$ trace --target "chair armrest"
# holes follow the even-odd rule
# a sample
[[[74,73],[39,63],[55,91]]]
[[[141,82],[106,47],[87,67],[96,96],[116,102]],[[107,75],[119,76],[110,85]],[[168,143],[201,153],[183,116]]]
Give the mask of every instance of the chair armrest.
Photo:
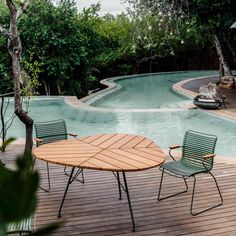
[[[79,135],[78,134],[70,133],[67,134],[75,138]]]
[[[34,140],[38,143],[42,142],[43,140],[44,139],[34,138]]]
[[[174,149],[182,147],[179,145],[172,145],[168,147],[170,148],[168,149]]]
[[[203,157],[205,160],[210,158],[214,158],[215,156],[215,154],[206,154],[208,155],[204,155]]]
[[[170,151],[169,149],[169,155],[175,162],[175,158],[172,156],[171,151],[174,149],[180,148],[182,146],[180,145],[173,145],[169,146]]]
[[[202,156],[203,158],[202,163],[208,173],[210,170],[211,169],[207,169],[209,168],[204,164],[206,164],[206,160],[208,160],[210,158],[214,158],[215,156],[215,154],[207,154]]]

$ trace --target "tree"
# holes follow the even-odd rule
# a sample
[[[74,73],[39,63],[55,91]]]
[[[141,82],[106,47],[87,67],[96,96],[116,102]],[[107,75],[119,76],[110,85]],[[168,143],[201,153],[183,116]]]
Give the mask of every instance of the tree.
[[[153,71],[152,70],[152,64],[155,60],[157,62],[167,58],[175,63],[178,54],[182,52],[180,51],[192,46],[192,42],[198,39],[198,33],[191,28],[189,21],[183,19],[183,15],[175,11],[170,7],[172,6],[166,7],[167,6],[162,7],[154,1],[142,1],[130,0],[131,6],[128,11],[129,15],[132,20],[133,28],[133,37],[132,35],[133,43],[132,48],[133,52],[137,55],[142,56],[142,58],[138,60],[138,64],[149,62],[150,66],[149,72]],[[176,62],[175,64],[179,67]]]
[[[151,14],[156,16],[161,15],[165,17],[170,15],[170,19],[174,19],[184,24],[184,22],[189,22],[189,27],[193,28],[202,34],[202,40],[210,38],[214,44],[218,55],[220,68],[222,68],[223,74],[227,76],[229,84],[232,84],[233,80],[232,73],[228,65],[224,52],[223,41],[224,43],[226,38],[229,31],[229,27],[234,23],[236,12],[236,0],[225,0],[221,1],[217,0],[160,0],[128,0],[128,1],[136,11],[145,11]],[[172,24],[167,24],[169,28]]]
[[[84,56],[83,42],[77,22],[76,18],[77,14],[73,1],[63,0],[59,1],[58,5],[54,5],[50,0],[33,0],[25,15],[21,19],[19,26],[22,32],[21,36],[22,44],[26,49],[22,55],[24,59],[28,62],[34,63],[36,60],[41,66],[41,73],[39,73],[39,81],[43,86],[44,92],[46,95],[55,94],[62,94],[66,89],[70,90],[72,88],[66,88],[68,81],[72,76],[73,79],[74,68],[80,64],[81,57]]]
[[[30,0],[23,2],[18,6],[13,0],[6,0],[6,3],[9,10],[10,21],[8,30],[5,25],[0,25],[0,31],[3,35],[7,37],[8,41],[7,48],[8,46],[8,51],[11,57],[12,63],[12,76],[14,83],[14,107],[15,113],[21,121],[25,124],[26,132],[25,153],[31,152],[33,144],[32,135],[33,125],[33,121],[32,119],[23,108],[22,104],[21,93],[21,81],[22,70],[20,62],[21,62],[21,58],[22,48],[20,36],[17,24],[24,11],[26,10],[30,2]]]

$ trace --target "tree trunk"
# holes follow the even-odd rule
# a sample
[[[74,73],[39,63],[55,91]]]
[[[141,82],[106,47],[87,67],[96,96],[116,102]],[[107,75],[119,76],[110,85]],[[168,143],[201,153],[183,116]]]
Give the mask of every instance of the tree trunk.
[[[219,62],[222,66],[223,67],[224,75],[228,76],[232,76],[232,73],[225,59],[221,45],[220,41],[217,35],[215,33],[214,35],[214,41],[218,57],[219,58]]]
[[[61,89],[59,80],[56,81],[56,86],[58,91],[58,95],[61,95]]]
[[[44,88],[46,96],[48,96],[49,95],[47,85],[45,79],[43,79],[43,82],[42,80]]]
[[[5,152],[5,147],[4,143],[6,140],[6,136],[5,129],[6,131],[5,127],[4,108],[4,96],[2,96],[1,99],[1,110],[0,114],[1,120],[2,131],[1,129],[2,137],[2,147],[1,151],[4,152]]]
[[[8,41],[8,51],[12,58],[12,72],[14,83],[14,101],[15,113],[21,121],[25,124],[26,132],[25,153],[27,152],[31,152],[32,150],[33,142],[32,137],[33,121],[23,109],[21,99],[20,93],[21,71],[20,59],[21,57],[21,49],[22,51],[20,36],[19,38],[19,33],[17,27],[17,11],[15,6],[12,1],[13,0],[7,0],[7,4],[9,8],[10,12],[10,26],[9,31],[11,36]]]
[[[223,66],[220,62],[219,65],[219,72],[220,78],[224,76],[224,73]]]
[[[50,81],[49,81],[47,89],[48,93],[48,97],[49,96],[51,95],[51,86]]]

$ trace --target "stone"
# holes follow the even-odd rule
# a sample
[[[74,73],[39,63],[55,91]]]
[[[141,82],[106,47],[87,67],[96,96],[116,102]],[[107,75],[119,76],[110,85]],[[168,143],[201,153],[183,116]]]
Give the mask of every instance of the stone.
[[[234,88],[236,88],[235,85],[236,77],[232,76],[223,76],[222,78],[221,76],[220,87],[221,87],[229,89]]]

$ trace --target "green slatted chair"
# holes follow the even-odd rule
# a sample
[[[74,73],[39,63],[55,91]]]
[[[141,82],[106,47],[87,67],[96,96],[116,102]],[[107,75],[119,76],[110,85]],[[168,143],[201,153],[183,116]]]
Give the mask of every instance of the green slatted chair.
[[[37,146],[62,140],[64,140],[68,139],[68,135],[73,137],[76,138],[77,134],[68,133],[65,121],[61,119],[57,120],[55,120],[43,122],[37,122],[34,124],[36,136],[35,140]],[[79,168],[73,179],[75,179],[82,183],[84,183],[84,179],[83,170]],[[49,165],[47,161],[47,169],[48,185],[48,189],[42,188],[44,187],[38,186],[42,189],[47,192],[50,190],[50,180]],[[64,171],[65,175],[68,175],[66,171],[66,167],[65,165]],[[80,173],[81,175],[81,179],[77,178]]]
[[[217,139],[216,135],[211,135],[190,130],[188,130],[185,134],[183,142],[182,151],[182,156],[179,161],[175,159],[170,152],[174,149],[182,147],[179,145],[170,146],[169,154],[173,161],[165,163],[159,168],[162,170],[162,174],[161,178],[159,191],[158,196],[158,201],[163,200],[177,195],[188,191],[188,187],[186,179],[192,176],[194,179],[190,212],[193,216],[197,215],[206,211],[214,208],[223,204],[223,199],[216,179],[211,172],[213,165],[215,147]],[[220,203],[216,205],[195,213],[193,211],[194,196],[195,192],[196,178],[196,174],[206,173],[211,175],[215,182],[220,198]],[[164,173],[177,177],[183,178],[186,188],[185,190],[165,197],[161,197],[161,191]]]
[[[20,234],[18,235],[27,234],[25,233],[30,234],[32,231],[32,217],[28,217],[30,218],[21,221],[17,223],[12,223],[8,224],[7,229],[7,234]]]

